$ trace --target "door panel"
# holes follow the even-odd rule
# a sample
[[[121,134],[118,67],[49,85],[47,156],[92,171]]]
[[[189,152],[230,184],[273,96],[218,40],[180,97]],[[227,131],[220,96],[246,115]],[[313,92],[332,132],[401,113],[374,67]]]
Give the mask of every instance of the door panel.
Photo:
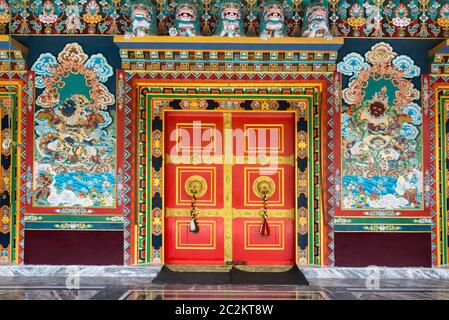
[[[294,220],[291,218],[269,218],[268,222],[270,230],[270,236],[262,236],[259,232],[261,224],[261,218],[254,214],[255,218],[233,218],[233,251],[234,261],[238,264],[259,265],[266,264],[281,265],[294,263],[294,242],[295,238],[294,231]]]
[[[262,199],[256,195],[253,189],[254,184],[259,177],[269,177],[274,183],[275,187],[274,194],[268,198],[269,208],[281,210],[293,210],[295,203],[294,187],[295,183],[295,167],[291,165],[284,165],[279,164],[271,167],[252,164],[233,164],[233,209],[260,209],[263,205]]]
[[[221,140],[223,123],[222,113],[167,112],[165,116],[166,127],[165,132],[165,239],[166,246],[165,255],[165,261],[170,264],[224,264],[224,256],[223,231],[224,227],[223,216],[223,166],[220,161],[218,164],[210,163],[211,158],[222,156],[222,144]],[[198,210],[197,223],[199,231],[195,234],[189,230],[191,221],[190,212],[192,197],[186,192],[186,187],[191,179],[201,180],[205,190],[196,198],[196,206]]]
[[[234,139],[234,155],[235,163],[233,168],[233,259],[236,264],[290,264],[295,262],[295,229],[294,225],[295,209],[295,118],[293,113],[265,113],[233,113],[233,129],[243,132],[244,143],[237,134]],[[270,231],[269,235],[260,235],[260,229],[263,221],[260,212],[264,204],[263,200],[254,188],[262,181],[267,181],[274,189],[268,199],[267,221]],[[238,147],[242,145],[244,146],[243,150]]]
[[[167,264],[223,264],[224,255],[223,236],[223,218],[198,218],[199,233],[193,233],[189,231],[190,221],[190,217],[166,217],[166,231],[167,235],[166,250],[166,255],[165,259]]]

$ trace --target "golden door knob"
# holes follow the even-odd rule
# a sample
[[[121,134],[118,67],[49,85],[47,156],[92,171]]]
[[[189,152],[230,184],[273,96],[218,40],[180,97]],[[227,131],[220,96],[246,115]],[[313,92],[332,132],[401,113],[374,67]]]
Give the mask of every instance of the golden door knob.
[[[204,195],[207,191],[207,184],[206,180],[202,177],[198,175],[193,175],[195,176],[191,176],[186,180],[185,185],[185,190],[187,194],[191,197],[196,196],[194,197],[198,198]]]
[[[265,198],[263,196],[270,197],[275,193],[276,187],[275,183],[273,179],[267,176],[261,176],[257,178],[256,178],[253,183],[253,190],[254,194],[261,198]]]

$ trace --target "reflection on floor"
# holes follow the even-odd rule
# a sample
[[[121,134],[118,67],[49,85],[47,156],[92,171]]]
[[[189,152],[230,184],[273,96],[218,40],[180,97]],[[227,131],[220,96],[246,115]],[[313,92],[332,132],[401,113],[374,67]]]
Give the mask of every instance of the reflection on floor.
[[[193,291],[187,288],[183,289],[173,289],[167,288],[163,289],[131,290],[128,291],[120,298],[128,300],[324,300],[328,298],[324,291],[313,291],[303,287],[301,291],[297,288],[285,288],[282,286],[268,288],[265,286],[259,286],[256,288],[248,288],[248,286],[240,286],[213,288],[198,288]]]
[[[108,300],[174,300],[212,299],[229,300],[263,300],[268,299],[299,300],[384,299],[442,299],[449,300],[449,280],[420,280],[416,279],[410,280],[381,280],[378,287],[371,289],[366,286],[364,279],[309,279],[311,286],[228,285],[152,285],[150,278],[83,277],[75,281],[61,277],[0,277],[0,300],[15,300],[19,299],[38,300],[89,300],[93,299]]]

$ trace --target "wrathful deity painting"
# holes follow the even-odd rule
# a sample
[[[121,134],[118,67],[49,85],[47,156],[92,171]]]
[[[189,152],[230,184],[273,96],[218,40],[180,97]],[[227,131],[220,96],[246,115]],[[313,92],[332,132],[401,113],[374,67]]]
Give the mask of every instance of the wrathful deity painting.
[[[115,99],[104,84],[113,74],[113,69],[102,54],[95,54],[89,57],[77,43],[69,43],[57,57],[49,53],[41,54],[32,67],[36,74],[36,87],[44,91],[37,97],[34,118],[34,157],[32,167],[32,190],[28,193],[27,200],[34,207],[116,208],[117,203],[118,174],[119,170],[117,162],[117,129]]]
[[[411,79],[420,76],[420,69],[409,56],[395,54],[389,44],[381,42],[375,45],[363,56],[357,53],[348,54],[338,66],[338,70],[349,78],[349,86],[342,91],[343,105],[341,112],[341,172],[339,189],[342,209],[361,209],[410,210],[423,208],[423,112],[418,100],[420,96]]]

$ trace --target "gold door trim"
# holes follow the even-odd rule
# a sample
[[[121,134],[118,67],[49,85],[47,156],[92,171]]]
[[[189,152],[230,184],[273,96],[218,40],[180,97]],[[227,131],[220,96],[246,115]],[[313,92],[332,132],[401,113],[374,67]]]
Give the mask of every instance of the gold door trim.
[[[190,213],[191,209],[189,208],[166,208],[165,211],[165,216],[168,217],[191,217]],[[198,218],[209,217],[224,217],[225,213],[223,209],[213,209],[201,208],[200,206],[199,211],[200,209],[200,214]]]
[[[233,209],[233,217],[236,218],[259,218],[260,220],[260,209]],[[273,218],[289,218],[294,219],[295,217],[295,210],[293,209],[270,209],[269,212],[269,216]]]
[[[260,209],[236,209],[232,208],[232,218],[260,218]],[[190,208],[165,208],[165,217],[190,217]],[[295,209],[273,209],[269,211],[270,217],[275,218],[289,218],[293,219],[295,216]],[[227,214],[224,209],[214,209],[200,208],[200,217],[225,217]]]
[[[171,156],[168,152],[166,155],[165,162],[169,164],[222,164],[223,162],[223,156],[219,155],[213,156],[209,155],[209,156],[200,155],[178,156]]]
[[[234,164],[250,164],[267,165],[271,164],[290,165],[295,165],[295,157],[294,155],[288,156],[269,156],[260,155],[256,156],[234,156]]]
[[[268,165],[272,164],[289,165],[295,166],[295,155],[287,156],[267,156],[259,155],[257,156],[233,156],[232,160],[232,164],[245,164]],[[176,156],[171,156],[168,152],[165,156],[165,162],[169,164],[224,164],[224,157],[221,155],[212,156],[210,155],[206,156],[202,155]]]
[[[224,182],[223,180],[224,198],[224,208],[225,212],[224,225],[224,258],[225,264],[229,264],[233,262],[232,247],[232,198],[232,192],[233,184],[232,180],[233,164],[233,148],[232,113],[223,113],[223,132],[224,130],[223,148],[225,161],[223,166]]]

